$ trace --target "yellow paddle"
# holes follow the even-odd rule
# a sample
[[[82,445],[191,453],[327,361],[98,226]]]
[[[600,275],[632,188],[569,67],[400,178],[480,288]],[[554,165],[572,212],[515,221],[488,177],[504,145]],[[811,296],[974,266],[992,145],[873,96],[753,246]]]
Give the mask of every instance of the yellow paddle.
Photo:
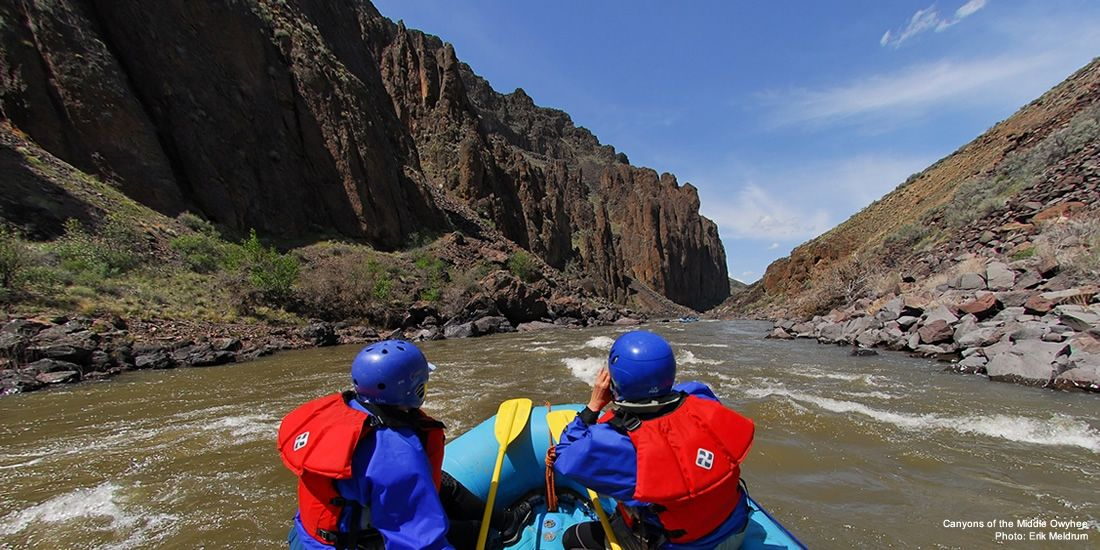
[[[484,550],[487,540],[489,524],[505,455],[508,445],[517,438],[527,424],[532,406],[532,400],[524,398],[517,398],[504,401],[499,406],[494,426],[495,436],[499,445],[499,449],[491,479],[491,483],[485,509],[480,528],[477,546],[477,550]]]
[[[577,413],[571,410],[560,410],[547,413],[546,420],[555,443],[568,424],[575,418]],[[591,489],[587,489],[587,491],[606,536],[612,550],[622,550],[612,529],[608,518],[599,501],[597,493]]]

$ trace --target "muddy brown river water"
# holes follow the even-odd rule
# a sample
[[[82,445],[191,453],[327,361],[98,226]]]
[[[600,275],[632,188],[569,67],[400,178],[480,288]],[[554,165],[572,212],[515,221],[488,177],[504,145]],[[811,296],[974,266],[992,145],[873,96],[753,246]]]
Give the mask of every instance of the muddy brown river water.
[[[940,364],[895,354],[854,358],[844,349],[803,341],[787,342],[763,340],[769,324],[749,322],[702,322],[649,325],[669,338],[677,352],[681,378],[707,381],[727,404],[757,421],[757,440],[742,471],[752,495],[812,548],[884,547],[977,548],[993,546],[1071,548],[1100,547],[1100,396],[1062,393],[988,382],[982,377],[945,374]],[[281,548],[295,505],[294,479],[278,460],[273,441],[280,417],[301,402],[348,386],[347,368],[358,346],[285,353],[247,364],[201,369],[131,373],[110,381],[0,399],[0,548]],[[427,343],[422,346],[436,365],[425,408],[448,423],[450,436],[457,436],[492,414],[501,400],[518,396],[557,403],[586,401],[591,380],[620,328],[557,331]],[[1052,541],[1060,533],[1077,540]]]

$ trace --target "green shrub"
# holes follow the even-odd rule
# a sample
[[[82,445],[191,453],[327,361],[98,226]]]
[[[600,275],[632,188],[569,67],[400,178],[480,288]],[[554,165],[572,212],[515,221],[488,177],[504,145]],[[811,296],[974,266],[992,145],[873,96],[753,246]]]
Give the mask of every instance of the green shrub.
[[[177,252],[190,269],[197,273],[212,273],[226,266],[231,253],[228,243],[208,234],[196,234],[182,235],[173,239],[170,243],[171,249]]]
[[[908,224],[903,226],[890,235],[884,240],[887,247],[912,247],[917,244],[928,235],[929,230],[925,225],[919,224]]]
[[[69,282],[89,286],[94,286],[109,278],[118,276],[138,266],[147,248],[145,241],[127,224],[118,217],[111,216],[101,227],[98,234],[89,233],[78,219],[68,219],[64,225],[64,235],[51,244],[51,250],[57,254],[60,268],[68,275]]]
[[[507,261],[507,266],[510,272],[525,282],[533,282],[539,278],[539,272],[536,260],[528,253],[523,251],[517,251],[511,255]]]
[[[4,227],[0,227],[0,302],[6,302],[15,300],[23,289],[26,279],[27,272],[30,262],[30,252],[20,237],[15,233]]]
[[[272,247],[264,247],[258,238],[256,231],[252,229],[249,238],[242,242],[241,249],[241,260],[248,273],[251,285],[263,295],[264,299],[270,302],[281,302],[291,297],[294,284],[297,280],[300,268],[299,262],[294,256],[281,254]]]
[[[1022,260],[1034,257],[1037,251],[1036,247],[1032,246],[1032,247],[1025,248],[1017,251],[1012,254],[1011,257],[1014,260]]]
[[[220,234],[213,224],[205,219],[188,211],[186,211],[178,215],[177,219],[181,224],[195,232],[220,237]]]
[[[443,292],[442,286],[447,282],[446,264],[442,259],[424,254],[415,259],[414,264],[418,271],[419,279],[423,286],[422,290],[418,293],[419,300],[434,301],[438,301],[442,298]]]

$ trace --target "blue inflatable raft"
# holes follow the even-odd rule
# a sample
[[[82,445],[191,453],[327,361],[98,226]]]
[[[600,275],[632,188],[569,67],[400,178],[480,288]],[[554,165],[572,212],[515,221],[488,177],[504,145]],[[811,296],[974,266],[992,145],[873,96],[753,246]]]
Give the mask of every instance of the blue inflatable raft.
[[[597,521],[597,517],[583,487],[562,476],[557,476],[558,512],[548,512],[543,500],[536,496],[545,494],[545,455],[550,443],[545,407],[533,407],[526,428],[509,446],[506,453],[494,508],[504,508],[525,498],[534,504],[535,514],[531,523],[526,527],[520,540],[509,549],[562,550],[561,538],[568,527],[578,522]],[[494,466],[499,447],[494,434],[495,417],[491,417],[468,432],[447,444],[443,469],[483,499],[487,498]],[[749,504],[752,511],[743,549],[798,549],[806,547],[750,497]],[[615,509],[615,500],[601,497],[604,510],[611,512]],[[580,410],[581,405],[553,405],[552,410]]]

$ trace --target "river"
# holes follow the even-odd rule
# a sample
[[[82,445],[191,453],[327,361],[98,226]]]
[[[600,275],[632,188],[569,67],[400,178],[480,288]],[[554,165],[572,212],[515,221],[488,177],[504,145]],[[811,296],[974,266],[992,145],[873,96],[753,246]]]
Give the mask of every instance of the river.
[[[1100,484],[1100,396],[1038,390],[942,372],[943,365],[898,354],[850,358],[845,349],[803,341],[765,341],[766,322],[706,322],[649,325],[670,339],[677,351],[680,378],[706,381],[729,406],[756,420],[757,439],[742,472],[752,495],[812,548],[883,547],[985,547],[1009,536],[1064,530],[1090,537],[1087,542],[1045,544],[1059,548],[1100,545]],[[0,548],[281,548],[295,505],[294,478],[280,463],[273,443],[279,420],[293,406],[348,385],[347,368],[357,346],[283,353],[242,365],[129,373],[113,380],[0,399]],[[552,331],[426,343],[422,347],[439,368],[433,375],[425,408],[446,422],[453,438],[494,413],[501,399],[528,396],[537,402],[585,402],[590,381],[620,328]],[[1050,521],[1090,522],[1085,530],[1056,527]],[[1018,521],[1046,520],[1046,528],[1016,527]],[[1034,541],[1010,544],[1035,548]]]

